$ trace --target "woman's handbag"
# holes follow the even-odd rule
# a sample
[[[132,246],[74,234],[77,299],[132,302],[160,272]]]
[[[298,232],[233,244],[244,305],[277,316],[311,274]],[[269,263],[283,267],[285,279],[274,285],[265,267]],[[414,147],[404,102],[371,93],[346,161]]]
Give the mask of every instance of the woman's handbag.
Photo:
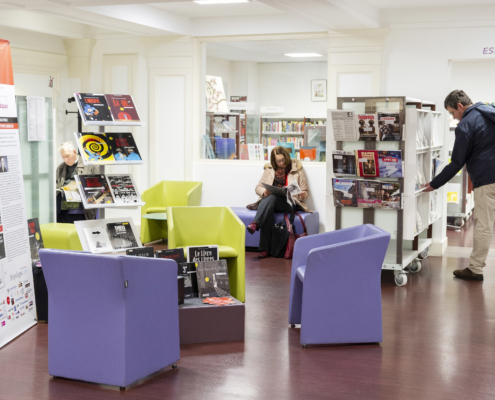
[[[273,229],[272,227],[271,240],[270,253],[272,257],[279,258],[283,258],[285,254],[289,238],[289,229],[286,227],[289,226],[284,218],[280,223],[274,225]]]
[[[289,235],[284,256],[284,258],[288,259],[292,259],[294,250],[295,242],[298,238],[307,236],[308,235],[307,231],[306,226],[302,217],[299,213],[295,213],[299,218],[303,227],[304,231],[300,236],[295,233],[295,226],[291,225],[287,213],[284,218],[287,226]]]

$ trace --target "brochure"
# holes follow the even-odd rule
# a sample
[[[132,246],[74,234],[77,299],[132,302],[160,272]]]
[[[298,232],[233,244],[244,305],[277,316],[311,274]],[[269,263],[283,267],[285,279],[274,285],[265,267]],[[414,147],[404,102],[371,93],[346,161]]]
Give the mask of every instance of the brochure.
[[[334,138],[335,141],[354,141],[358,140],[358,133],[356,129],[355,122],[355,115],[354,111],[330,110],[332,121],[332,126]]]

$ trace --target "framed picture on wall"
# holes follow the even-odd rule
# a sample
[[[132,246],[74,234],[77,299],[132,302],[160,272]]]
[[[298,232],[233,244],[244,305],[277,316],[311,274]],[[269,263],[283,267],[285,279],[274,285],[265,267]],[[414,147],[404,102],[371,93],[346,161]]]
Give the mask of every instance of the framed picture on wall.
[[[312,80],[311,83],[311,100],[314,102],[326,102],[327,100],[327,80]]]

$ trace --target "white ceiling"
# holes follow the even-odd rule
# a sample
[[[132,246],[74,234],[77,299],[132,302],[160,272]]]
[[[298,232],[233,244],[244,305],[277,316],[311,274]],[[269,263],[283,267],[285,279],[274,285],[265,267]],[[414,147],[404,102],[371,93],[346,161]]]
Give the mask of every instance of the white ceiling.
[[[381,9],[396,8],[407,8],[430,7],[442,7],[440,6],[448,7],[463,6],[467,5],[471,6],[482,5],[495,4],[495,0],[476,0],[467,2],[464,0],[413,0],[415,1],[407,0],[366,0],[371,4]]]
[[[265,62],[288,62],[327,61],[328,43],[327,39],[309,39],[305,40],[260,41],[229,42],[213,43],[207,43],[207,57],[212,57],[224,59],[232,61],[250,61],[262,63]],[[291,58],[283,55],[287,53],[310,53],[308,52],[321,54],[324,57],[296,58]]]

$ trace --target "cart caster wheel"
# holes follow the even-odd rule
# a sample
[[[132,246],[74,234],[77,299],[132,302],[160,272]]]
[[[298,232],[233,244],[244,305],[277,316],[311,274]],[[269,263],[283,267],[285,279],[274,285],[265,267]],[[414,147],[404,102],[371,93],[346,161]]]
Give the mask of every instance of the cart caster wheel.
[[[175,369],[177,369],[177,367],[178,369],[177,364],[172,364],[172,368]]]
[[[291,324],[290,326],[291,328],[295,328],[297,326],[295,324]]]
[[[127,389],[124,387],[120,387],[120,391],[124,391]]]
[[[395,282],[397,285],[398,286],[403,286],[407,284],[407,275],[403,272],[395,276]]]
[[[307,348],[307,345],[305,344],[301,346],[304,348]]]
[[[421,269],[422,268],[421,263],[419,260],[414,260],[409,266],[409,271],[412,273],[418,273]]]
[[[429,247],[430,249],[429,245],[427,248],[422,251],[422,252],[418,254],[418,257],[421,259],[426,259],[429,255]]]
[[[464,225],[464,221],[463,218],[459,217],[455,219],[454,224],[454,225],[458,227],[462,227]]]

